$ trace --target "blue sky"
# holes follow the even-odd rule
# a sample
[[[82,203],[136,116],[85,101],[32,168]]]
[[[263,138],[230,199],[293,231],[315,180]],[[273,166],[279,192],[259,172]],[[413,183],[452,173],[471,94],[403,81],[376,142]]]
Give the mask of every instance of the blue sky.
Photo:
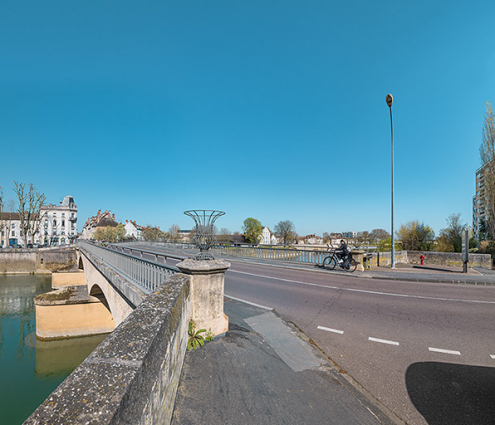
[[[0,3],[0,139],[2,144],[0,184],[11,196],[14,180],[35,184],[55,204],[68,194],[74,196],[79,211],[78,228],[99,209],[111,209],[119,221],[130,219],[167,229],[174,223],[187,230],[194,223],[182,212],[191,209],[218,209],[226,212],[216,225],[240,232],[244,218],[253,217],[272,228],[281,220],[292,220],[299,234],[390,228],[390,119],[384,96],[394,94],[395,200],[395,227],[412,219],[427,223],[438,233],[451,213],[461,213],[464,221],[472,225],[471,210],[486,101],[495,101],[495,45],[493,34],[494,1],[303,1],[283,0],[261,1],[143,1],[5,0]]]

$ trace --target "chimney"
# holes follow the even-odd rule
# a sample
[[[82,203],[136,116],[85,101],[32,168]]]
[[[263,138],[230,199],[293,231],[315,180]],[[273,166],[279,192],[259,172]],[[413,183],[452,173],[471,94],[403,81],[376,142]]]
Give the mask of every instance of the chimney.
[[[112,214],[112,219],[115,220],[115,214]]]

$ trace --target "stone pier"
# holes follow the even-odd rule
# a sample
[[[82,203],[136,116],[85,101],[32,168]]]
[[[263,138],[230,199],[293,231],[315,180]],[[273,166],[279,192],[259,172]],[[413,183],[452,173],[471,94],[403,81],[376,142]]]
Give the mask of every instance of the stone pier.
[[[206,260],[200,261],[191,259],[187,259],[177,264],[182,273],[192,276],[191,283],[191,318],[196,324],[198,329],[204,328],[215,336],[223,334],[228,331],[228,318],[223,312],[224,285],[225,273],[228,268],[230,268],[230,263],[222,260]]]

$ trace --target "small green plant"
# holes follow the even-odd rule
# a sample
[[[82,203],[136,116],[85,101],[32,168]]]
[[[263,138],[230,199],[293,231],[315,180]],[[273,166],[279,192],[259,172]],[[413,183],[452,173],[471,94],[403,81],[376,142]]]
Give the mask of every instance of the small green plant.
[[[211,331],[211,328],[210,330],[206,332],[205,339],[205,340],[209,342],[213,340],[214,337]]]
[[[195,322],[191,320],[189,323],[188,335],[189,335],[187,346],[187,351],[190,351],[191,349],[195,350],[201,346],[204,346],[205,340],[210,341],[208,332],[205,337],[201,334],[207,331],[204,329],[196,330],[196,326]]]

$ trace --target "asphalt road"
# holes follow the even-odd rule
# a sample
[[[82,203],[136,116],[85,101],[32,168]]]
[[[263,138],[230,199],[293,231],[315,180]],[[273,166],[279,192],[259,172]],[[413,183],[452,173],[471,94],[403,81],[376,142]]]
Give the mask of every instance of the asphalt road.
[[[371,394],[408,424],[495,424],[495,337],[495,286],[459,285],[362,279],[336,275],[326,271],[310,271],[277,267],[229,260],[233,266],[226,272],[225,293],[230,296],[275,309],[286,320],[296,324],[338,365]]]
[[[255,303],[275,308],[284,319],[296,323],[335,362],[401,419],[410,424],[472,424],[495,423],[495,380],[491,379],[495,373],[495,340],[492,335],[495,324],[495,287],[404,282],[349,278],[330,274],[234,262],[226,275],[225,294]]]

